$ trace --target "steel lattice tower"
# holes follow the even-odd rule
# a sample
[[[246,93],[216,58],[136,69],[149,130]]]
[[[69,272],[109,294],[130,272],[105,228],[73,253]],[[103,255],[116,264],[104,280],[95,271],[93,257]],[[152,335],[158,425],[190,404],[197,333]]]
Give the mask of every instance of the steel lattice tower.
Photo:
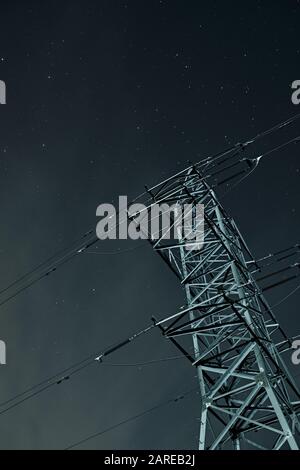
[[[163,236],[151,242],[154,248],[177,276],[185,291],[187,305],[162,328],[163,335],[179,348],[196,369],[200,388],[199,414],[200,418],[199,449],[239,449],[243,448],[274,449],[288,448],[299,449],[294,435],[299,429],[298,417],[300,394],[282,358],[282,353],[291,346],[275,317],[251,271],[255,261],[233,219],[229,217],[217,198],[212,184],[207,184],[212,178],[203,175],[201,167],[194,165],[148,190],[153,202],[161,204],[192,205],[203,204],[205,208],[204,222],[205,226],[204,244],[200,250],[186,248],[192,242],[183,238],[173,242],[166,241]],[[241,159],[241,163],[250,171],[256,166],[259,160]],[[191,339],[193,346],[191,353],[190,346]]]

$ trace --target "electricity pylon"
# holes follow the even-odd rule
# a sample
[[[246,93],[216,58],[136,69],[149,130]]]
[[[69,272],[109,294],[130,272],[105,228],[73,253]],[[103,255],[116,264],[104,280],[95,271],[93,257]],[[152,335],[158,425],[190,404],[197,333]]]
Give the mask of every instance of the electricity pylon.
[[[187,306],[163,328],[163,335],[171,340],[190,361],[196,369],[200,390],[199,414],[200,418],[199,449],[219,450],[232,448],[237,450],[247,448],[266,449],[299,448],[295,436],[299,429],[298,414],[300,406],[300,393],[283,360],[282,353],[291,346],[262,293],[251,272],[255,261],[233,219],[228,216],[212,188],[216,184],[208,184],[213,181],[212,164],[208,161],[201,165],[192,166],[148,190],[153,202],[161,204],[192,205],[203,204],[205,208],[204,215],[205,233],[203,246],[191,250],[191,240],[184,236],[171,242],[166,240],[164,234],[151,242],[154,248],[178,277],[186,293]],[[243,159],[238,161],[250,171],[258,164],[259,159]],[[189,347],[191,339],[193,345],[192,354]],[[239,170],[237,175],[244,173]]]

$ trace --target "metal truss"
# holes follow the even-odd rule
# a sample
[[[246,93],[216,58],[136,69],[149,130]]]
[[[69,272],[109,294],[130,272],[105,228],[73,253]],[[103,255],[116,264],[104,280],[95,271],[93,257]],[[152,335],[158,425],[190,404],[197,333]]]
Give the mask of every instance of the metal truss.
[[[300,393],[284,362],[282,355],[291,345],[276,319],[250,269],[256,263],[233,219],[229,217],[218,200],[208,178],[204,177],[203,168],[195,165],[148,190],[153,202],[178,206],[203,204],[205,208],[204,217],[205,233],[203,246],[191,250],[191,241],[185,235],[171,241],[167,240],[164,233],[151,241],[154,249],[163,259],[177,276],[186,294],[187,305],[162,328],[163,334],[183,353],[196,369],[200,388],[199,418],[200,417],[199,448],[212,450],[225,449],[299,449],[295,436],[299,431],[298,413],[300,409]],[[245,160],[247,166],[255,165],[255,160]]]

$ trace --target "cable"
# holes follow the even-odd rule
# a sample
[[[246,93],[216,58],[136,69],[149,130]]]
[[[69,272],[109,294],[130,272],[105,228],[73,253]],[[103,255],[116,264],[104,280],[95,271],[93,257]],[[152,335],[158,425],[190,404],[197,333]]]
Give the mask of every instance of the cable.
[[[138,367],[150,365],[155,364],[162,362],[166,362],[174,360],[184,359],[186,360],[185,356],[181,354],[180,356],[176,356],[147,361],[138,363],[103,363],[104,366],[111,367]]]
[[[144,242],[143,244],[140,244],[137,246],[126,249],[107,252],[88,251],[83,252],[86,254],[105,255],[116,255],[125,253],[137,250],[138,249],[148,246],[148,243]]]
[[[38,276],[38,277],[19,289],[1,302],[0,303],[0,307],[4,305],[8,302],[13,299],[22,292],[28,289],[35,284],[44,278],[48,276],[58,269],[59,268],[68,262],[76,256],[79,253],[75,252],[77,253],[72,253],[67,257],[65,257],[58,261],[56,265],[55,265],[50,269]],[[89,244],[89,246],[93,246],[91,245],[94,244],[99,240],[95,240],[94,242]]]
[[[297,242],[297,244],[274,253],[269,253],[269,254],[257,259],[249,261],[245,264],[250,265],[255,264],[257,268],[255,270],[251,271],[251,274],[256,274],[254,273],[260,272],[265,268],[272,266],[289,258],[298,255],[300,252],[299,247],[300,249],[300,246]],[[259,265],[258,263],[262,261],[269,260],[272,259],[272,261],[264,264]],[[278,257],[278,255],[282,255],[284,253],[288,253],[286,252],[291,252],[283,256]]]
[[[154,323],[137,332],[120,342],[112,344],[111,346],[101,351],[90,355],[78,362],[37,384],[9,399],[1,403],[0,404],[0,408],[1,408],[13,402],[19,398],[25,397],[0,411],[0,415],[5,413],[14,408],[54,386],[59,385],[63,382],[68,380],[72,377],[93,364],[100,363],[102,364],[103,358],[108,356],[127,345],[142,335],[147,333],[157,326]]]
[[[74,252],[75,246],[72,251],[67,248],[59,251],[34,268],[29,272],[19,278],[1,291],[0,290],[0,295],[32,275],[58,256],[63,255],[55,264],[51,263],[51,269],[47,268],[46,272],[43,273],[36,279],[20,289],[1,303],[0,306],[40,280],[51,273],[74,257],[79,253],[85,252],[88,247],[98,242],[98,238],[93,237],[91,241],[86,245],[80,244],[80,248]],[[126,341],[101,354],[98,358],[93,357],[91,360],[86,359],[77,364],[78,367],[71,371],[68,376],[62,376],[59,380],[54,382],[52,377],[49,384],[49,380],[42,382],[37,386],[32,387],[22,394],[17,395],[17,398],[25,395],[23,394],[34,390],[38,387],[40,387],[44,384],[47,384],[43,388],[38,390],[16,403],[1,411],[0,415],[46,390],[53,386],[61,383],[86,368],[97,360],[101,360],[102,357],[107,355],[128,343],[131,339],[127,339]],[[276,126],[268,131],[257,135],[253,140],[245,143],[244,146],[252,143],[259,138],[272,132],[276,129],[278,129],[292,122],[300,116],[300,114],[296,117],[292,118],[284,123]],[[295,143],[299,141],[300,137],[298,137],[269,151],[259,157],[266,156],[291,143]],[[296,289],[274,306],[277,306],[289,297],[300,288],[300,284]],[[145,411],[131,419],[134,419],[162,405],[157,406]],[[237,182],[235,186],[241,182],[254,171],[255,167],[250,170],[250,172],[239,181]],[[0,406],[4,406],[16,399],[15,397],[1,404]],[[91,230],[85,234],[79,239],[80,241],[84,238],[92,234]],[[123,423],[114,426],[116,426],[129,422],[126,419]],[[177,401],[178,399],[169,400],[168,402]],[[143,192],[138,198],[147,193]],[[70,371],[70,367],[64,371]],[[147,364],[155,362],[156,361],[151,361]],[[55,378],[61,374],[56,374]],[[121,253],[119,252],[115,252],[114,254]],[[131,251],[131,249],[123,251]],[[94,436],[87,438],[88,440]],[[80,444],[75,444],[73,447]],[[137,250],[137,247],[133,248]],[[106,432],[104,431],[99,434]]]
[[[32,393],[31,394],[15,403],[14,403],[3,410],[0,411],[0,416],[20,405],[25,402],[51,388],[56,385],[58,385],[63,382],[63,381],[68,380],[74,375],[78,373],[89,366],[93,363],[94,363],[94,360],[86,364],[79,367],[73,371],[67,376],[66,377],[62,377],[59,381],[55,382],[48,383],[46,386]],[[6,401],[7,404],[15,399],[11,399]],[[37,387],[32,387],[33,390]],[[19,394],[20,397],[23,394]],[[0,405],[1,407],[3,404]]]
[[[252,169],[250,169],[248,173],[247,173],[239,180],[227,189],[224,193],[220,195],[220,198],[223,198],[230,192],[246,179],[254,172],[257,166],[256,164]]]
[[[99,242],[98,236],[94,236],[88,243],[81,244],[75,248],[69,253],[66,252],[61,258],[56,261],[56,264],[53,264],[45,270],[36,278],[24,286],[23,286],[18,289],[12,294],[6,298],[0,303],[0,307],[4,305],[8,302],[13,299],[22,292],[26,290],[44,278],[48,276],[62,266],[67,263],[79,254],[85,253],[87,249]],[[30,276],[25,275],[18,280],[14,282],[9,286],[2,291],[7,291],[11,286],[16,285],[20,280]],[[118,221],[109,231],[113,230],[121,224],[125,219]],[[132,251],[139,247],[133,247],[127,250]],[[148,209],[153,205],[151,204],[147,209]],[[32,274],[33,272],[36,270],[32,270]],[[115,252],[111,254],[116,254]],[[64,252],[65,250],[61,250]],[[144,214],[147,215],[147,213]]]
[[[72,242],[69,247],[64,248],[58,251],[23,275],[18,278],[1,290],[0,291],[0,296],[4,293],[8,291],[13,287],[32,277],[36,273],[39,277],[32,281],[25,287],[20,288],[16,293],[10,296],[0,304],[0,306],[4,305],[7,302],[12,299],[21,292],[30,287],[44,277],[50,274],[51,272],[56,270],[56,264],[66,258],[67,258],[66,262],[72,259],[78,254],[84,252],[85,250],[99,241],[98,237],[94,234],[93,237],[89,238],[96,230],[93,228]],[[148,192],[144,191],[132,200],[130,206]],[[110,230],[115,229],[124,219],[114,225]],[[39,276],[38,271],[45,267],[43,273]],[[61,259],[55,261],[58,256]]]
[[[90,435],[87,437],[68,446],[63,450],[70,450],[93,439],[109,432],[131,422],[152,412],[184,399],[189,395],[197,391],[198,391],[198,387],[196,387],[182,394],[165,401],[157,405],[151,407],[139,413],[125,419],[100,431]]]
[[[0,307],[4,305],[8,302],[13,299],[22,292],[26,290],[47,276],[48,276],[79,254],[85,253],[87,249],[99,242],[98,236],[94,236],[92,239],[75,247],[68,253],[66,248],[58,253],[64,253],[60,259],[56,260],[56,264],[53,263],[42,271],[40,275],[24,286],[21,287],[2,301],[0,303]],[[2,292],[8,291],[12,287],[16,285],[26,278],[30,278],[36,270],[38,274],[38,268],[46,264],[46,261],[34,269],[20,278],[15,281],[5,288]],[[125,220],[127,220],[127,215],[125,219],[119,220],[114,226],[110,228],[108,232],[115,229],[117,227]],[[134,247],[127,250],[132,251],[138,248]],[[151,203],[147,210],[153,205]],[[49,259],[56,257],[54,255]]]
[[[289,294],[282,298],[279,302],[275,304],[270,307],[272,309],[276,308],[289,298],[297,292],[300,288],[300,283],[296,288],[292,290]]]
[[[0,408],[1,408],[31,392],[32,392],[38,388],[42,387],[44,385],[48,383],[49,387],[53,385],[58,385],[63,382],[62,381],[64,374],[72,370],[76,367],[78,367],[85,363],[87,360],[94,357],[94,355],[91,355],[81,361],[72,365],[73,366],[67,367],[68,368],[62,370],[56,374],[28,388],[22,392],[0,403]],[[35,395],[33,394],[28,398],[30,398]],[[17,403],[20,404],[24,401],[21,401]],[[53,384],[52,382],[56,379],[57,379]],[[4,411],[8,411],[8,408],[7,410]]]
[[[262,156],[258,157],[260,159],[264,157],[268,156],[273,153],[293,143],[297,143],[300,142],[300,136],[298,136],[282,144],[277,146],[261,155]]]
[[[105,366],[122,367],[136,367],[153,364],[155,363],[179,359],[186,359],[186,356],[176,356],[138,363],[124,364],[113,364],[101,362],[103,358],[114,352],[153,328],[169,320],[174,316],[168,318],[168,317],[158,321],[133,335],[120,343],[115,343],[107,349],[102,352],[96,352],[90,355],[68,367],[60,371],[54,375],[34,385],[22,392],[7,400],[0,403],[0,409],[20,398],[22,399],[0,411],[0,415],[1,415],[16,407],[47,390],[68,380],[72,377],[91,365],[96,363],[96,361]],[[267,313],[271,309],[278,306],[297,291],[300,287],[300,285],[279,302],[265,310],[261,313]],[[185,311],[179,311],[176,316],[182,315]],[[197,305],[192,307],[196,309]]]
[[[23,275],[18,278],[10,284],[1,290],[0,291],[0,295],[5,292],[18,283],[25,279],[25,278],[30,276],[39,269],[54,259],[58,256],[62,254],[66,251],[68,250],[68,248],[64,248],[64,249],[58,251],[48,258],[43,262],[42,262]],[[82,240],[89,235],[94,232],[94,230],[86,232],[83,236],[82,236],[74,241],[69,245],[72,245]]]
[[[64,253],[62,257],[51,264],[42,273],[38,275],[38,268],[36,268],[15,281],[7,287],[0,292],[8,291],[12,287],[18,284],[24,280],[31,277],[36,271],[38,276],[26,284],[16,290],[16,291],[0,302],[0,307],[4,305],[8,302],[13,299],[22,292],[26,290],[44,278],[48,276],[65,264],[72,260],[77,255],[85,252],[89,248],[99,242],[98,237],[94,236],[91,240],[86,243],[78,245],[68,252],[67,253],[67,249],[60,251]],[[46,263],[41,263],[40,267]],[[54,254],[51,258],[55,258]],[[123,221],[119,221],[118,224],[119,224]]]
[[[209,164],[216,161],[216,160],[238,148],[242,150],[251,145],[260,139],[277,131],[291,124],[300,118],[300,112],[290,118],[276,125],[265,131],[259,133],[251,139],[242,143],[238,143],[228,149],[224,152],[223,152],[211,157],[208,157],[195,164],[200,165]]]
[[[258,165],[261,159],[272,154],[281,149],[293,143],[298,143],[300,140],[300,136],[297,136],[297,137],[290,140],[266,152],[258,157],[254,159],[251,161],[255,162],[253,168],[251,168],[249,172],[248,172],[239,180],[231,186],[229,187],[227,191],[220,195],[220,199],[224,197],[241,183],[246,179],[254,172]],[[248,170],[244,170],[245,173]],[[217,186],[222,183],[217,184]],[[232,179],[235,176],[233,175]]]
[[[86,248],[93,245],[98,241],[98,237],[93,237],[86,246],[82,243],[70,252],[70,248],[67,248],[60,250],[28,272],[17,279],[0,291],[0,295],[7,291],[16,285],[29,278],[39,271],[42,268],[57,257],[64,254],[58,265],[50,264],[50,267],[45,268],[47,272],[44,272],[26,286],[24,286],[8,297],[4,301],[0,302],[0,307],[34,284],[50,274],[58,268],[75,257],[76,254],[84,252]],[[258,134],[252,139],[241,144],[238,144],[212,157],[208,157],[197,164],[210,162],[235,150],[239,147],[243,149],[260,138],[292,123],[300,117],[300,113],[279,124],[265,131]],[[192,168],[196,165],[192,165],[192,166],[175,175],[156,186],[153,188],[160,186],[173,179],[177,176],[185,172],[190,168]],[[296,138],[266,153],[264,156],[292,142],[299,142],[299,137]],[[254,167],[250,173],[246,175],[227,191],[224,195],[240,183],[254,171]],[[132,204],[143,196],[151,191],[151,189],[143,192],[131,201]],[[93,229],[89,231],[79,238],[79,242],[93,233]],[[78,239],[72,243],[74,245]]]

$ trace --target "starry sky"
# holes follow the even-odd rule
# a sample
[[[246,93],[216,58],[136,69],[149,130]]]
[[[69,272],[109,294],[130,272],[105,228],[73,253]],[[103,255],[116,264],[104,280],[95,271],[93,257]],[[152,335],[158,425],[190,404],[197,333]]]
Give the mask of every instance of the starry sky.
[[[291,83],[300,78],[299,0],[263,1],[132,0],[72,0],[56,1],[2,0],[1,5],[0,54],[0,77],[7,85],[7,105],[0,105],[0,284],[3,288],[96,224],[96,208],[100,203],[117,201],[119,195],[135,196],[151,185],[207,155],[218,152],[236,142],[243,141],[300,111],[291,101]],[[122,339],[151,322],[151,316],[175,312],[184,301],[184,295],[176,279],[147,243],[124,241],[98,242],[95,253],[85,253],[0,307],[1,319],[0,337],[7,344],[7,366],[1,366],[0,402],[4,401],[91,353]],[[107,365],[85,370],[60,386],[53,388],[0,416],[0,447],[4,449],[61,449],[87,436],[195,386],[195,372],[185,360],[178,359],[142,366],[133,364],[178,356],[178,351],[156,331],[106,360]],[[223,204],[238,224],[254,254],[259,257],[299,242],[299,148],[292,146],[261,162],[254,174],[223,199]],[[197,395],[191,395],[184,402],[156,411],[88,442],[81,448],[132,449],[196,448],[199,411]],[[274,312],[290,336],[300,334],[299,290]],[[279,301],[297,285],[292,283],[269,292],[267,297],[271,304]],[[286,130],[261,144],[266,148],[286,140],[288,135]],[[299,122],[293,128],[292,136],[300,135]],[[300,374],[300,366],[291,366],[294,377]]]

